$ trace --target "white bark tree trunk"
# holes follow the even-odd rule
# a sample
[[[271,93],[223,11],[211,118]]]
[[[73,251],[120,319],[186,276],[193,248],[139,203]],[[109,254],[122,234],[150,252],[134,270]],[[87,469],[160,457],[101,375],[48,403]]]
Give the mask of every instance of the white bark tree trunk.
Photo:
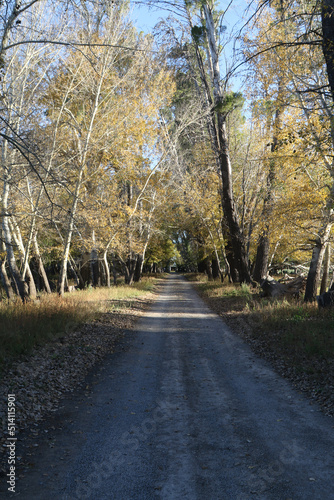
[[[17,265],[12,241],[12,237],[10,229],[10,225],[9,221],[10,217],[8,209],[8,201],[10,189],[8,178],[5,178],[4,182],[4,186],[2,204],[3,211],[2,218],[2,231],[6,249],[8,265],[10,272],[15,288],[16,293],[20,296],[24,302],[26,298],[26,292],[24,284]]]
[[[14,217],[10,217],[9,224],[12,235],[18,249],[20,257],[21,262],[23,265],[25,258],[25,250],[22,239],[21,233],[17,223]],[[27,277],[22,278],[22,280],[27,282],[29,291],[29,297],[32,299],[36,299],[37,293],[36,287],[33,275],[30,268],[29,263],[26,266],[26,273]]]
[[[33,242],[34,252],[38,265],[38,269],[39,273],[42,278],[44,286],[46,292],[50,294],[51,293],[51,289],[50,285],[44,266],[43,261],[41,256],[37,239],[37,234],[36,231],[33,237]]]
[[[311,262],[307,279],[304,301],[315,301],[320,281],[322,263],[325,252],[328,242],[329,237],[333,223],[330,221],[325,223],[320,232],[316,244],[313,249]]]
[[[109,265],[107,255],[108,257],[108,250],[105,250],[103,254],[103,264],[105,268],[106,280],[106,285],[109,289],[111,286],[110,271],[110,267]]]
[[[210,64],[213,76],[212,87],[214,98],[214,112],[211,116],[215,122],[215,129],[218,135],[216,141],[218,148],[216,152],[220,168],[222,183],[222,205],[224,217],[224,226],[223,231],[228,237],[230,244],[231,252],[228,256],[232,278],[241,282],[250,282],[251,280],[244,238],[240,226],[234,200],[232,177],[232,168],[230,158],[227,133],[226,128],[226,117],[221,109],[223,101],[224,95],[221,85],[221,80],[219,62],[219,51],[216,39],[216,31],[214,23],[213,11],[213,7],[207,2],[202,6],[206,23],[206,33],[209,50]]]

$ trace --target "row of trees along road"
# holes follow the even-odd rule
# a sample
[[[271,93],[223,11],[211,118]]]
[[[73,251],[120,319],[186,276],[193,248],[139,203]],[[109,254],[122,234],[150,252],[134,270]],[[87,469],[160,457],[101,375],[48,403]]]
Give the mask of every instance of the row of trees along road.
[[[35,297],[38,289],[65,291],[70,276],[83,288],[88,282],[110,286],[111,276],[121,269],[128,284],[140,279],[143,268],[167,267],[173,262],[183,269],[205,269],[210,278],[227,275],[234,283],[264,279],[271,264],[290,259],[303,263],[310,261],[305,300],[314,300],[323,274],[322,288],[326,288],[333,220],[334,185],[333,172],[334,123],[333,0],[259,3],[238,35],[241,44],[239,68],[246,81],[244,95],[231,89],[229,77],[235,69],[228,58],[223,72],[224,48],[229,36],[224,25],[224,14],[212,0],[198,1],[152,2],[172,13],[156,26],[154,37],[137,32],[129,19],[127,2],[66,0],[59,2],[6,0],[1,5],[1,115],[0,134],[1,156],[1,280],[7,296]]]

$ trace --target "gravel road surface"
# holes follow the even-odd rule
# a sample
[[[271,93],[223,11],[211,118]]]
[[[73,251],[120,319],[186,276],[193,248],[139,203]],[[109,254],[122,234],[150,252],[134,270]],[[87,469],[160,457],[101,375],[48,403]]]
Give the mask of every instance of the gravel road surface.
[[[220,318],[211,312],[184,278],[173,274],[165,282],[162,292],[151,308],[138,322],[135,331],[128,331],[113,353],[89,377],[84,387],[68,396],[54,416],[43,424],[42,434],[31,447],[31,465],[23,477],[17,477],[16,494],[5,493],[1,498],[41,499],[184,500],[242,500],[265,499],[288,500],[334,500],[334,420],[321,414],[317,406],[311,404],[273,371],[267,363],[257,358],[243,342],[231,332]]]

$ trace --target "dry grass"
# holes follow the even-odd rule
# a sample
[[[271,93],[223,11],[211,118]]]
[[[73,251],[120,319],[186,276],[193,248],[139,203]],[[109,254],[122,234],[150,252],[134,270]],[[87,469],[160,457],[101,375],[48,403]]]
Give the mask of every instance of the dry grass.
[[[0,302],[0,367],[7,361],[19,355],[29,353],[34,346],[41,345],[53,339],[64,336],[81,324],[86,322],[91,321],[107,310],[127,308],[132,307],[132,302],[152,291],[154,287],[154,279],[147,278],[131,287],[123,285],[109,288],[90,288],[86,290],[68,293],[62,298],[55,294],[50,295],[44,294],[36,301],[29,301],[24,304],[20,301],[10,302],[4,301]]]

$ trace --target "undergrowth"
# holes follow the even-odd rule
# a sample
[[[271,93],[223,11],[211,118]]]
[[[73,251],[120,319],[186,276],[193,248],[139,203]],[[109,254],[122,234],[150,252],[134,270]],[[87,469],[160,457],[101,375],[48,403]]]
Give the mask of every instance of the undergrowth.
[[[300,303],[283,301],[279,302],[274,303],[269,303],[254,308],[253,315],[257,318],[263,334],[269,330],[271,330],[277,333],[281,348],[285,351],[287,356],[294,358],[300,357],[328,359],[334,358],[334,340],[333,329],[334,311],[330,309],[319,310],[316,304]]]
[[[85,290],[67,293],[62,298],[55,294],[42,294],[37,301],[28,301],[24,304],[18,300],[12,302],[4,301],[0,302],[0,370],[6,361],[19,355],[29,353],[34,346],[43,344],[51,340],[64,336],[72,331],[82,323],[93,320],[106,311],[131,307],[132,301],[154,290],[154,279],[148,278],[131,286],[119,285],[108,288],[89,288]]]

